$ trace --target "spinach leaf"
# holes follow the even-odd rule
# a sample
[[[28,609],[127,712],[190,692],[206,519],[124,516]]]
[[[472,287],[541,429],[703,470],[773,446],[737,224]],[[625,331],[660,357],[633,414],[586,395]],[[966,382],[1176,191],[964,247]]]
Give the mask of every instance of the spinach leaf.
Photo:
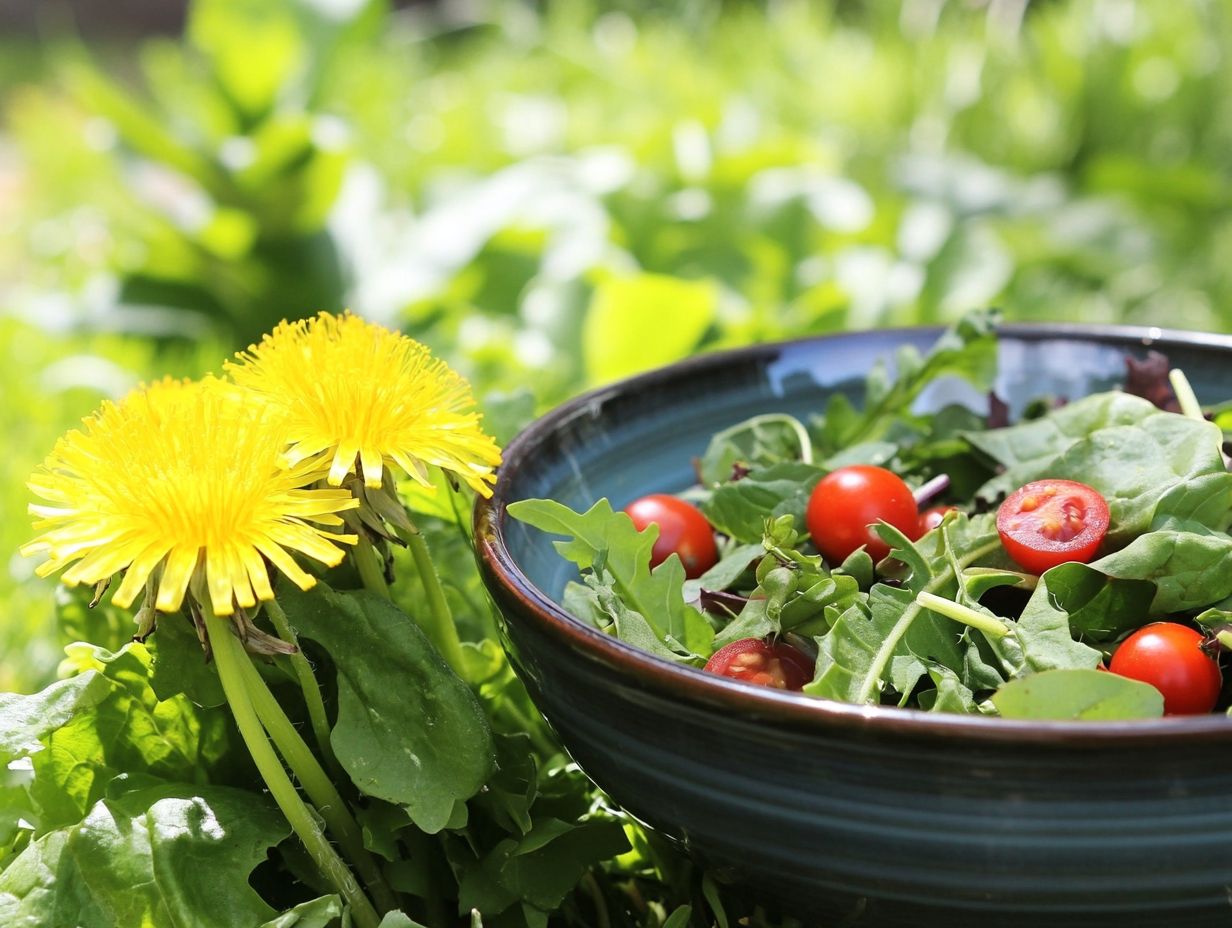
[[[339,761],[363,793],[403,806],[417,825],[427,833],[437,833],[453,820],[457,807],[480,790],[493,770],[495,749],[485,712],[469,686],[452,671],[416,624],[391,602],[364,591],[338,593],[321,584],[306,593],[289,585],[280,592],[280,601],[299,634],[316,642],[330,654],[337,672],[338,714],[330,739]]]
[[[979,498],[993,502],[1026,482],[1047,475],[1048,466],[1074,444],[1097,430],[1116,425],[1133,425],[1157,411],[1149,401],[1118,391],[1111,391],[1082,398],[1052,411],[1043,417],[1000,429],[965,432],[965,440],[1006,470],[976,491]]]
[[[701,509],[715,529],[745,544],[761,542],[767,520],[790,514],[795,528],[802,533],[805,529],[804,517],[811,492],[825,472],[821,467],[797,462],[784,462],[756,470],[739,480],[720,485],[702,505]]]
[[[1008,682],[992,695],[991,701],[1002,717],[1014,719],[1063,720],[1112,720],[1161,717],[1163,713],[1163,698],[1159,691],[1150,685],[1114,674],[1084,669],[1046,671]]]
[[[1151,532],[1134,539],[1127,547],[1091,563],[1087,569],[1124,581],[1149,581],[1153,586],[1153,599],[1149,600],[1149,612],[1160,615],[1188,611],[1212,604],[1232,595],[1232,538],[1222,533],[1205,531],[1199,526],[1190,531],[1170,530]],[[1117,605],[1145,621],[1145,609],[1132,607],[1137,603],[1125,602]],[[1139,600],[1150,592],[1140,587]],[[1119,624],[1124,631],[1140,622],[1130,625]]]
[[[37,928],[110,928],[138,924],[150,928],[222,928],[263,923],[274,914],[247,882],[250,872],[290,830],[276,808],[259,794],[225,787],[161,784],[117,793],[94,804],[80,823],[45,834],[27,847],[0,875],[0,924]]]
[[[1043,471],[1029,478],[1054,477],[1084,482],[1099,491],[1108,503],[1111,517],[1107,543],[1119,548],[1150,529],[1157,518],[1185,517],[1200,510],[1215,521],[1210,528],[1225,528],[1230,512],[1210,512],[1210,500],[1232,501],[1232,474],[1228,473],[1220,451],[1221,434],[1215,425],[1166,412],[1154,412],[1136,424],[1109,426],[1073,444]]]
[[[658,640],[686,643],[690,650],[705,658],[711,653],[712,628],[698,610],[686,604],[683,596],[684,570],[677,556],[673,556],[651,571],[650,557],[658,529],[653,525],[639,533],[626,513],[614,513],[608,500],[601,499],[585,513],[577,513],[560,503],[550,500],[525,500],[509,504],[508,514],[544,531],[569,536],[570,541],[554,543],[561,554],[581,569],[610,574],[612,590],[624,606],[644,618]]]

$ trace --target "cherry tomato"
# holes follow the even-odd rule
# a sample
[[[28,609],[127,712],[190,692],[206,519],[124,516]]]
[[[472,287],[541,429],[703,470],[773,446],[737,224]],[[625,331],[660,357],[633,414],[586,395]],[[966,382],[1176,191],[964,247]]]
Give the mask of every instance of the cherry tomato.
[[[862,544],[875,562],[889,554],[889,547],[872,529],[880,520],[891,524],[912,540],[919,538],[920,524],[918,508],[911,490],[901,478],[887,469],[869,465],[851,465],[834,470],[821,479],[812,492],[806,512],[806,522],[814,544],[826,560],[833,564],[839,564]]]
[[[640,532],[652,523],[659,527],[659,535],[652,549],[651,566],[658,566],[673,553],[678,554],[685,569],[686,577],[693,579],[700,576],[718,561],[718,552],[712,529],[705,517],[696,507],[671,495],[653,494],[635,500],[624,509]]]
[[[1087,562],[1094,556],[1109,527],[1109,510],[1106,502],[1096,489],[1078,482],[1059,479],[1046,479],[1027,484],[1015,491],[1002,503],[997,515],[997,528],[1005,550],[1024,570],[1039,574],[1056,565],[1067,562]]]
[[[713,654],[705,666],[705,670],[735,679],[785,690],[799,691],[814,677],[814,664],[801,650],[782,642],[769,643],[760,639],[748,638],[732,642]]]
[[[948,512],[957,511],[957,507],[952,505],[938,505],[925,510],[920,515],[920,523],[919,536],[923,535],[939,526]]]
[[[1221,671],[1217,660],[1201,649],[1204,636],[1188,626],[1166,622],[1159,622],[1142,627],[1123,641],[1113,655],[1109,667],[1111,672],[1150,684],[1163,694],[1165,715],[1191,715],[1208,713],[1214,708],[1222,687]]]

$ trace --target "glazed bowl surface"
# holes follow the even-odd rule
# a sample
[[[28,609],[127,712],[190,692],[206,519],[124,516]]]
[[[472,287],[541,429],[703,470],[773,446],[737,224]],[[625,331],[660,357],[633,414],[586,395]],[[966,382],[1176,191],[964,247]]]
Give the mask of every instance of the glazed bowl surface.
[[[818,925],[1136,925],[1226,925],[1232,922],[1232,722],[1223,716],[1125,722],[1041,723],[848,705],[752,686],[659,660],[574,619],[559,604],[575,569],[552,548],[553,537],[507,517],[506,505],[525,498],[552,498],[579,510],[606,496],[617,509],[645,493],[681,491],[694,481],[692,463],[716,431],[760,412],[786,412],[805,418],[839,390],[858,402],[867,370],[906,343],[926,351],[939,329],[848,333],[702,356],[580,396],[534,422],[508,446],[493,497],[476,510],[476,545],[484,580],[502,615],[507,648],[533,698],[585,772],[630,813],[678,841],[718,877],[744,886],[755,896]],[[996,391],[1016,411],[1043,393],[1075,398],[1122,382],[1126,357],[1155,347],[1184,369],[1204,403],[1232,398],[1232,337],[1134,328],[1049,325],[1002,328]],[[960,381],[935,384],[919,401],[935,408],[958,400],[980,409],[984,399]]]

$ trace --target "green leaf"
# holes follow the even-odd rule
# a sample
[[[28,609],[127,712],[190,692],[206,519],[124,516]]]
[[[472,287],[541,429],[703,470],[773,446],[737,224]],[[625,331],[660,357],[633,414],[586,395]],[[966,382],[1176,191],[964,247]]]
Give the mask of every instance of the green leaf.
[[[713,436],[698,463],[699,478],[705,488],[731,482],[736,465],[751,470],[789,462],[802,462],[806,457],[811,459],[811,441],[803,424],[790,415],[775,413],[755,416],[723,430]]]
[[[994,500],[1046,472],[1049,465],[1077,441],[1100,429],[1116,425],[1132,425],[1159,411],[1148,401],[1117,390],[1082,398],[1061,407],[1040,418],[1004,428],[964,433],[966,440],[1006,470],[977,491],[981,498]]]
[[[720,485],[702,505],[702,510],[715,529],[745,544],[760,542],[764,533],[766,520],[791,515],[794,527],[801,532],[805,531],[804,516],[812,490],[825,473],[821,467],[797,462],[785,462],[758,469],[742,479]]]
[[[167,699],[182,693],[198,706],[213,707],[224,705],[225,699],[218,675],[212,664],[207,663],[204,652],[189,619],[182,615],[167,615],[160,620],[155,634],[151,636],[147,644],[152,654],[151,685],[158,699]]]
[[[909,566],[910,574],[903,588],[874,584],[866,602],[858,601],[844,611],[826,634],[818,639],[819,649],[816,678],[804,690],[812,695],[856,703],[877,703],[886,685],[892,686],[904,701],[931,664],[941,664],[957,672],[963,668],[964,656],[959,644],[960,628],[954,623],[919,606],[915,595],[924,591],[951,598],[957,593],[959,581],[957,572],[999,549],[999,540],[990,516],[969,519],[960,515],[948,524],[946,532],[930,532],[916,545],[890,526],[881,523],[876,530],[892,548],[891,555]]]
[[[584,571],[593,568],[598,572],[611,574],[613,592],[623,608],[643,619],[656,639],[671,650],[671,642],[679,642],[690,651],[705,657],[710,653],[712,630],[702,615],[683,600],[684,570],[677,556],[672,556],[652,571],[649,566],[651,551],[658,532],[655,525],[639,533],[626,513],[614,513],[608,500],[601,499],[585,513],[578,513],[553,500],[524,500],[510,504],[507,511],[511,516],[547,532],[569,536],[571,541],[556,543],[557,550]]]
[[[228,928],[265,923],[274,913],[248,884],[249,873],[290,830],[275,807],[256,793],[225,788],[167,784],[119,794],[96,803],[82,822],[44,835],[25,849],[0,876],[0,923],[13,928],[113,928],[130,925],[148,928]]]
[[[330,737],[337,757],[362,792],[404,806],[416,824],[426,832],[437,833],[449,823],[455,804],[474,796],[492,773],[495,751],[487,719],[473,692],[449,667],[417,625],[391,602],[365,592],[336,593],[321,584],[306,593],[288,585],[280,593],[280,601],[300,635],[317,642],[329,653],[337,670],[338,716]]]
[[[727,590],[745,575],[753,563],[765,553],[759,537],[758,543],[736,545],[724,554],[716,564],[696,579],[684,581],[683,594],[686,601],[695,601],[703,590],[714,592]]]
[[[1222,533],[1168,530],[1148,533],[1135,539],[1125,548],[1091,563],[1088,568],[1122,580],[1150,581],[1154,586],[1154,598],[1150,602],[1150,611],[1156,614],[1184,612],[1212,604],[1232,595],[1232,538]],[[1140,595],[1150,595],[1143,588]]]
[[[1092,669],[1101,662],[1101,652],[1074,640],[1074,631],[1086,629],[1097,635],[1114,616],[1126,625],[1141,624],[1151,593],[1151,587],[1133,583],[1115,582],[1082,564],[1069,563],[1052,568],[1044,574],[1015,625],[1014,637],[1021,650],[1022,664],[1015,673],[1047,671],[1058,669]],[[1104,629],[1105,634],[1113,633],[1114,629]]]
[[[1092,670],[1071,669],[1046,671],[1008,682],[993,694],[991,701],[1003,718],[1015,719],[1070,720],[1113,720],[1160,717],[1163,713],[1163,698],[1159,691],[1150,685],[1111,673]]]
[[[692,907],[688,905],[682,905],[673,911],[663,923],[662,928],[687,928],[690,923],[692,914]]]
[[[1072,445],[1042,472],[1030,478],[1054,477],[1084,482],[1099,491],[1108,502],[1111,518],[1107,543],[1121,547],[1149,530],[1157,518],[1187,517],[1196,511],[1208,510],[1211,499],[1227,504],[1232,498],[1232,475],[1227,472],[1220,450],[1222,435],[1215,425],[1171,413],[1155,412],[1134,425],[1119,425],[1101,429]],[[1221,529],[1227,526],[1228,512],[1225,508],[1211,528]]]
[[[422,924],[414,920],[402,912],[389,912],[382,919],[377,928],[426,928]]]
[[[259,928],[329,928],[342,917],[343,905],[338,895],[326,895],[297,905],[263,924]]]
[[[715,319],[719,295],[717,286],[710,281],[690,281],[662,275],[640,274],[632,276],[610,277],[598,284],[583,327],[582,350],[586,372],[590,383],[603,383],[675,361],[686,356],[694,350]]]
[[[80,643],[66,650],[79,667],[96,671],[114,685],[107,697],[43,737],[45,748],[32,756],[35,777],[30,792],[39,808],[39,832],[76,823],[102,798],[112,780],[122,773],[145,774],[171,781],[204,782],[228,750],[229,728],[226,712],[196,707],[182,694],[160,702],[151,687],[151,655],[143,645],[134,642],[115,653]]]
[[[80,715],[92,709],[115,692],[117,686],[99,672],[91,670],[69,679],[55,682],[36,695],[0,694],[0,764],[6,764],[15,759],[43,749],[42,740]]]
[[[886,364],[879,362],[867,377],[863,409],[857,414],[852,413],[850,403],[836,394],[828,406],[821,430],[822,445],[828,453],[839,452],[854,445],[878,440],[908,413],[911,405],[922,392],[942,377],[960,377],[984,392],[988,390],[996,373],[996,348],[995,328],[1000,316],[994,311],[969,313],[943,333],[924,358],[912,347],[904,347],[896,354],[892,377]]]

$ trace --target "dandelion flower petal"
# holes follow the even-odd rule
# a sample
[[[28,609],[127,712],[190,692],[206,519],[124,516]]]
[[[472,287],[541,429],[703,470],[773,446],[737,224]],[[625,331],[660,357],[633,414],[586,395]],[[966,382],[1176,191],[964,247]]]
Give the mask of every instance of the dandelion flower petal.
[[[430,484],[429,465],[452,472],[482,495],[489,495],[501,457],[495,441],[484,433],[467,383],[421,344],[404,335],[346,313],[339,316],[323,313],[310,320],[283,324],[226,366],[233,379],[285,413],[290,446],[283,459],[293,466],[311,463],[328,470],[328,483],[338,487],[349,473],[358,473],[368,488],[381,487],[385,467],[394,463],[419,483]]]
[[[43,576],[64,569],[63,582],[93,584],[124,573],[112,601],[128,607],[149,582],[156,586],[154,606],[161,611],[177,611],[190,588],[196,597],[206,590],[216,614],[230,615],[237,606],[248,608],[273,595],[265,558],[303,587],[306,575],[289,552],[305,553],[327,563],[337,563],[351,537],[323,532],[314,522],[338,524],[336,513],[358,505],[348,492],[305,489],[320,473],[307,467],[285,468],[282,457],[286,447],[282,414],[258,396],[224,381],[211,378],[198,382],[166,380],[137,390],[119,403],[107,403],[79,429],[65,435],[28,483],[34,493],[53,506],[33,505],[38,536],[21,548],[24,554],[47,553],[37,570]]]

